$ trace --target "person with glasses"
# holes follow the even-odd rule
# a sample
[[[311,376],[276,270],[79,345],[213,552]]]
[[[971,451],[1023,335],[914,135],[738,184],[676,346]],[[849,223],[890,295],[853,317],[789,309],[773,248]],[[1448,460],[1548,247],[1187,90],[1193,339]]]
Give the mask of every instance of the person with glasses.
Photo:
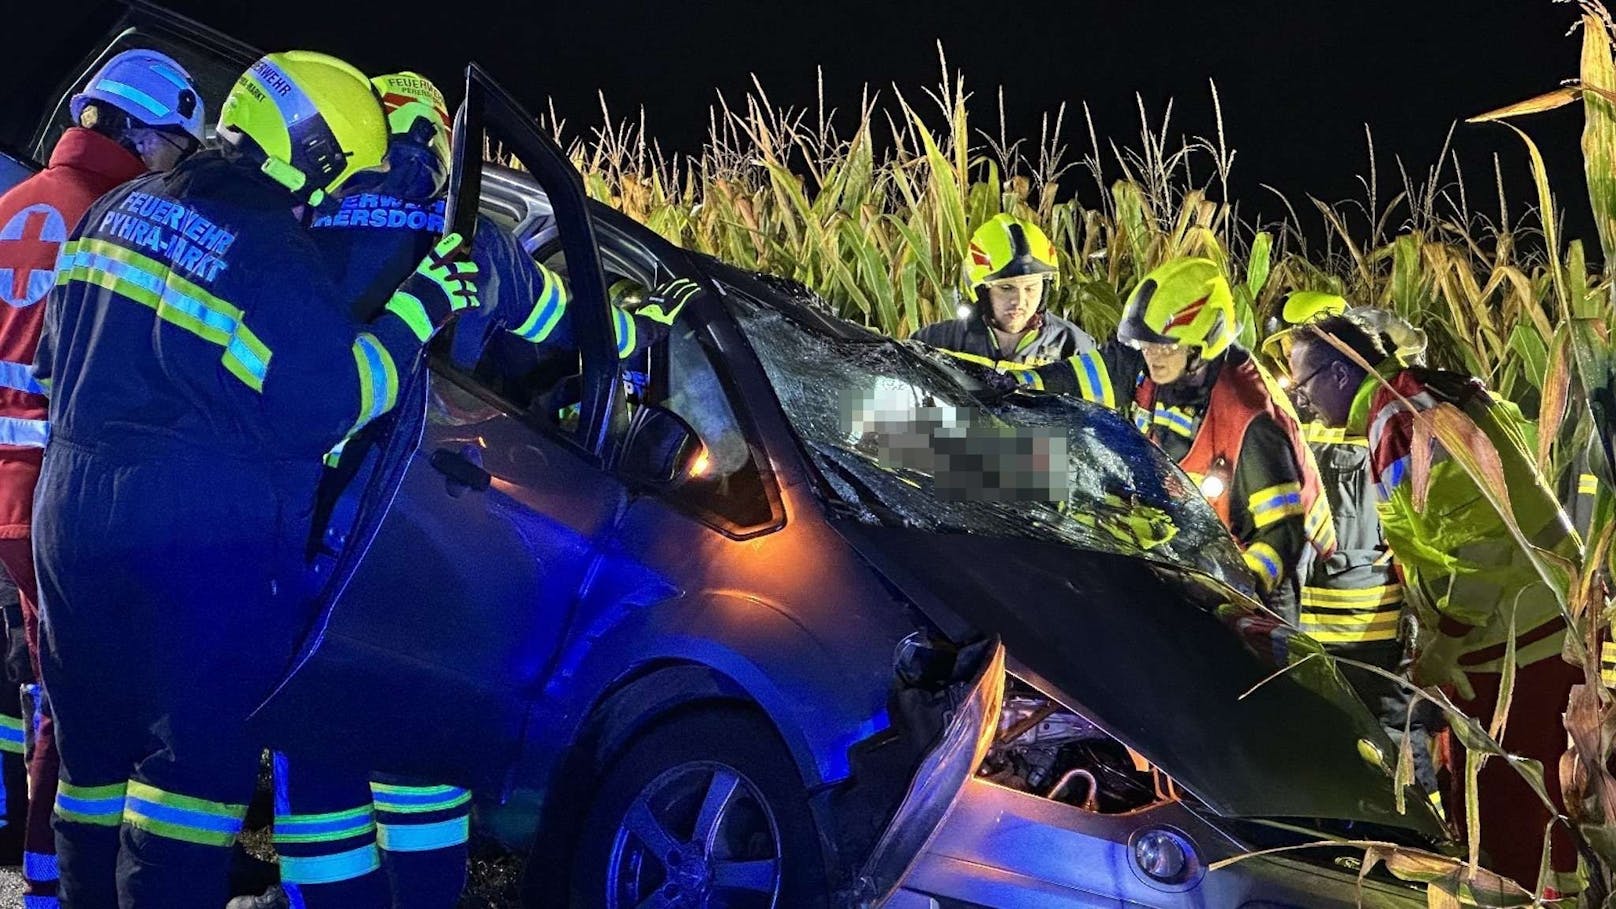
[[[1148,273],[1130,293],[1119,327],[1117,341],[1043,367],[1008,371],[1026,385],[1074,394],[1130,414],[1136,426],[1179,463],[1238,542],[1266,605],[1293,625],[1298,619],[1300,584],[1307,561],[1334,552],[1333,527],[1316,468],[1289,403],[1250,353],[1234,343],[1237,331],[1232,291],[1219,266],[1206,258],[1174,258]]]
[[[1575,564],[1582,545],[1559,501],[1538,470],[1530,441],[1536,430],[1514,405],[1496,398],[1473,376],[1405,364],[1388,350],[1386,335],[1343,313],[1298,328],[1287,355],[1295,386],[1319,421],[1365,439],[1376,508],[1406,594],[1421,621],[1411,679],[1420,686],[1447,686],[1460,710],[1484,723],[1492,721],[1501,698],[1511,696],[1502,748],[1551,770],[1542,777],[1550,799],[1560,803],[1560,759],[1567,748],[1562,718],[1571,688],[1583,674],[1561,658],[1567,626],[1550,579],[1516,538],[1511,522],[1534,550]],[[1490,761],[1480,772],[1480,846],[1487,866],[1530,887],[1537,883],[1541,858],[1551,856],[1551,888],[1562,894],[1576,889],[1577,852],[1563,824],[1555,824],[1548,854],[1543,839],[1554,815],[1506,761]],[[1449,424],[1470,432],[1466,455],[1492,465],[1508,486],[1493,499],[1422,421],[1432,414],[1446,414]],[[1453,772],[1448,804],[1455,811],[1465,806],[1463,772]],[[1455,758],[1449,770],[1465,767]]]
[[[962,317],[928,325],[913,333],[912,338],[969,360],[997,368],[1010,364],[1040,366],[1095,348],[1095,340],[1072,322],[1048,312],[1048,306],[1059,279],[1055,247],[1036,224],[1000,213],[979,227],[971,237],[965,265],[966,285],[974,300]]]
[[[1301,590],[1300,628],[1344,662],[1338,664],[1343,674],[1395,742],[1401,742],[1407,729],[1416,780],[1440,811],[1441,807],[1436,769],[1431,756],[1431,735],[1442,727],[1441,714],[1422,701],[1411,705],[1412,691],[1407,685],[1351,664],[1368,664],[1393,675],[1406,675],[1413,621],[1393,555],[1386,541],[1376,507],[1376,486],[1371,474],[1367,433],[1321,418],[1310,395],[1333,367],[1326,363],[1307,372],[1285,378],[1329,500],[1337,546],[1333,556],[1314,561]],[[1286,327],[1272,334],[1263,344],[1263,353],[1288,371],[1290,347],[1310,323],[1341,315],[1382,338],[1399,363],[1410,367],[1423,362],[1425,334],[1388,310],[1350,306],[1343,297],[1329,292],[1299,291],[1289,295],[1281,311]]]
[[[201,144],[204,105],[195,82],[177,61],[153,50],[131,49],[112,57],[69,102],[74,124],[56,142],[46,168],[0,196],[0,295],[7,305],[0,308],[0,563],[18,586],[22,622],[7,633],[26,640],[32,677],[21,680],[30,687],[39,673],[39,611],[31,544],[31,511],[48,432],[46,390],[31,376],[45,311],[43,301],[55,283],[57,256],[69,233],[96,200],[119,185],[147,173],[168,171]],[[30,792],[24,848],[25,901],[29,907],[54,907],[57,875],[50,818],[57,785],[57,758],[49,710],[40,710],[28,772]],[[7,766],[22,759],[24,731],[18,688],[0,685],[0,748]],[[11,817],[9,823],[22,827],[22,817]]]

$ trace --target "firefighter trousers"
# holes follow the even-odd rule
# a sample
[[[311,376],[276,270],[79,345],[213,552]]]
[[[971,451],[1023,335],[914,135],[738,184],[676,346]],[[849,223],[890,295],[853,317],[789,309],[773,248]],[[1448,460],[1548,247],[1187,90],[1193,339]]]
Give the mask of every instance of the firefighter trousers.
[[[0,539],[0,563],[16,585],[20,608],[21,628],[26,640],[31,697],[24,703],[23,720],[31,727],[26,762],[28,800],[23,848],[24,909],[50,909],[56,905],[57,865],[51,816],[57,790],[58,758],[54,738],[54,725],[40,684],[38,596],[31,537]]]
[[[245,719],[284,673],[311,603],[298,569],[308,521],[286,507],[289,479],[259,465],[156,458],[124,460],[56,438],[47,451],[36,501],[34,533],[43,626],[41,667],[55,718],[61,772],[55,810],[61,905],[70,909],[217,909],[227,901],[231,849],[256,786],[261,746],[247,734]],[[311,502],[316,464],[303,495]]]
[[[10,865],[25,855],[24,844],[26,837],[27,799],[26,774],[24,755],[24,730],[26,713],[22,706],[19,686],[0,683],[0,805],[5,811],[0,820],[0,860]]]
[[[1415,781],[1439,807],[1440,791],[1436,765],[1432,753],[1432,739],[1442,726],[1441,714],[1422,701],[1415,702],[1412,685],[1392,681],[1383,676],[1353,666],[1341,665],[1342,673],[1394,742],[1401,746],[1406,728],[1413,758]],[[1332,655],[1377,667],[1391,673],[1406,676],[1408,667],[1405,645],[1399,640],[1336,645],[1329,648]]]
[[[282,884],[293,909],[454,909],[466,882],[470,795],[465,789],[318,766],[275,753],[273,767],[275,794],[274,844],[280,864]]]

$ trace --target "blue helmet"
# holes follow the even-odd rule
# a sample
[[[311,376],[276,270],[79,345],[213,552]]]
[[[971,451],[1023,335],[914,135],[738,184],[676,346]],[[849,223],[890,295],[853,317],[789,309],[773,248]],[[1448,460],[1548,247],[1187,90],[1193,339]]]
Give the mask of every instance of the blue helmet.
[[[131,49],[119,53],[102,66],[90,80],[84,90],[70,98],[70,111],[76,124],[87,103],[98,102],[112,106],[128,115],[132,120],[150,127],[181,128],[199,143],[203,141],[204,103],[193,79],[178,62],[160,52],[142,49]]]

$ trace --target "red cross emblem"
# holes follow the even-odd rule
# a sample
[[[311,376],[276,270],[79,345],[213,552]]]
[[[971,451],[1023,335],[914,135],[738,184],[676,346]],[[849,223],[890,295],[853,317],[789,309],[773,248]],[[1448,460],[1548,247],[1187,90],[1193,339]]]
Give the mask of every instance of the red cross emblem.
[[[0,228],[0,299],[12,307],[26,307],[43,298],[54,284],[55,277],[54,268],[58,251],[67,238],[66,221],[54,207],[41,203],[26,207],[15,214]]]

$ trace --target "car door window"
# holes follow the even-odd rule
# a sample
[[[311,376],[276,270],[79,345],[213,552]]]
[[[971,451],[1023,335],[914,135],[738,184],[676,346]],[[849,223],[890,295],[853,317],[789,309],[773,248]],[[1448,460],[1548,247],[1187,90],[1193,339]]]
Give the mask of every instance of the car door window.
[[[665,495],[667,499],[729,533],[743,533],[774,524],[777,513],[770,496],[771,481],[766,473],[767,460],[759,450],[720,371],[715,350],[706,327],[693,319],[676,320],[665,343],[652,352],[652,373],[645,400],[679,415],[692,427],[704,445],[706,459],[699,472]]]
[[[519,415],[535,427],[574,437],[579,427],[579,391],[583,362],[581,353],[567,340],[578,337],[573,321],[582,306],[595,304],[573,299],[568,267],[561,249],[553,247],[541,261],[562,280],[570,302],[560,325],[545,344],[534,345],[507,331],[484,333],[473,318],[455,327],[456,337],[441,342],[449,353],[445,367],[459,372],[462,377],[509,412]],[[624,382],[625,401],[630,408],[638,404],[647,381],[647,365],[643,355],[637,360],[617,363]],[[622,293],[629,299],[643,299],[644,285],[639,277],[626,274],[621,268],[606,264],[606,278],[615,304]],[[522,310],[526,300],[487,300],[484,306],[507,307],[506,312]],[[483,211],[508,229],[515,226],[508,214],[496,215],[487,209]]]

